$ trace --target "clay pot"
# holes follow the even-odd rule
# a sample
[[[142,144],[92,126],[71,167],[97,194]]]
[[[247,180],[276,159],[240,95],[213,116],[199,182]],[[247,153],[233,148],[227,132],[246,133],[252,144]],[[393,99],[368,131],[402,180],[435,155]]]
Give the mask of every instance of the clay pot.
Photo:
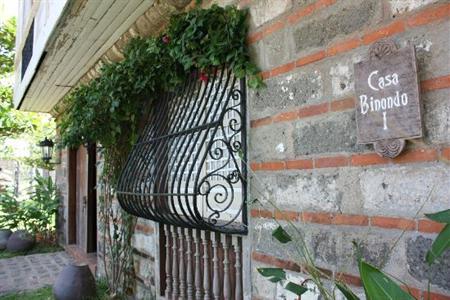
[[[7,243],[9,238],[12,233],[12,231],[8,229],[0,229],[0,250],[2,250],[6,249]]]
[[[34,246],[35,242],[35,236],[29,233],[25,230],[18,230],[14,232],[13,232],[9,238],[7,244],[7,250],[11,252],[14,252],[25,251],[29,250]]]
[[[81,265],[69,265],[64,268],[60,273],[57,278],[53,286],[53,293],[56,300],[70,300],[89,299],[93,299],[96,295],[96,285],[95,280],[87,264]]]

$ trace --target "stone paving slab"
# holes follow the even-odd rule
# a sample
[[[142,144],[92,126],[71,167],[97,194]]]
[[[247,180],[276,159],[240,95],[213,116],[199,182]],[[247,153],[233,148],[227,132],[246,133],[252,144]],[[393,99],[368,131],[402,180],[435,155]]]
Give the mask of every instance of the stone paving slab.
[[[37,254],[22,256],[18,256],[6,259],[0,259],[0,295],[12,292],[22,291],[36,289],[53,284],[60,271],[67,265],[73,261],[66,252],[62,251],[60,252]]]

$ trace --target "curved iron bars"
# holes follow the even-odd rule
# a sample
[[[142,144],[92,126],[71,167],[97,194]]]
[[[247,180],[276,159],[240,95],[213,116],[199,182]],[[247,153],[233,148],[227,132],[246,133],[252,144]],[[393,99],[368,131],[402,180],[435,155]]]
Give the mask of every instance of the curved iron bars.
[[[199,81],[196,76],[191,76],[179,90],[167,93],[153,103],[149,118],[143,132],[134,146],[120,177],[117,192],[119,202],[126,211],[134,215],[159,222],[176,226],[211,230],[226,233],[247,234],[246,183],[246,119],[245,82],[236,78],[230,70],[222,69],[217,71],[205,82]]]

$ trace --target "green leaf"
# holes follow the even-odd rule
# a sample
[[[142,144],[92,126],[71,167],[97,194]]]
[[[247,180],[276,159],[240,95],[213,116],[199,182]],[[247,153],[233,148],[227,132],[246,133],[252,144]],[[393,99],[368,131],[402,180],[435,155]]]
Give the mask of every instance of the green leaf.
[[[336,287],[340,290],[347,300],[359,300],[359,298],[346,286],[338,282],[336,282]]]
[[[382,272],[375,267],[367,263],[360,259],[359,264],[360,277],[363,283],[364,288],[366,295],[369,300],[376,300],[381,299],[392,300],[396,300],[400,299],[405,300],[415,300],[412,296],[406,292],[396,283]]]
[[[434,241],[432,245],[430,250],[427,252],[426,257],[426,261],[430,264],[432,264],[437,258],[443,254],[446,249],[450,248],[450,224],[447,224],[444,228],[438,235]]]
[[[300,296],[304,293],[308,291],[308,289],[300,285],[296,284],[292,282],[289,282],[283,287],[287,290],[299,296]]]
[[[289,242],[293,240],[292,239],[288,233],[280,226],[279,226],[272,232],[272,236],[277,239],[280,243],[284,244]]]
[[[425,214],[427,218],[440,223],[450,224],[450,209],[446,210],[431,214]]]
[[[286,274],[284,270],[280,268],[257,268],[257,270],[262,276],[267,277],[270,281],[275,283],[286,279]]]

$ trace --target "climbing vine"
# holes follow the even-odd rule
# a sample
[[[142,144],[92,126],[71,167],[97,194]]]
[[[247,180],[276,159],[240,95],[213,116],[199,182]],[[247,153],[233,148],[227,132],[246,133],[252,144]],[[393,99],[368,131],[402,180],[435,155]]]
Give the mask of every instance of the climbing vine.
[[[59,129],[62,147],[76,148],[80,145],[94,143],[101,145],[103,152],[102,192],[99,215],[102,224],[113,224],[103,228],[105,246],[104,263],[111,294],[116,295],[125,293],[132,272],[131,255],[131,234],[136,221],[113,204],[114,192],[120,172],[139,131],[139,125],[147,110],[151,101],[163,93],[175,89],[189,76],[197,76],[198,80],[205,81],[218,67],[225,66],[233,71],[237,78],[246,77],[250,88],[261,88],[263,84],[258,68],[250,61],[246,40],[248,31],[246,21],[248,12],[229,6],[224,8],[215,5],[208,9],[195,8],[191,11],[174,16],[163,33],[156,37],[132,39],[124,50],[124,57],[123,61],[102,65],[99,77],[74,89],[64,98],[59,119]]]
[[[147,102],[161,93],[175,88],[188,76],[197,71],[199,80],[207,80],[208,76],[216,67],[225,65],[232,69],[238,78],[246,76],[250,87],[257,88],[263,85],[257,67],[250,61],[246,41],[247,31],[246,20],[247,12],[231,7],[212,6],[208,9],[196,9],[176,16],[171,19],[166,31],[157,37],[132,39],[124,51],[124,59],[119,62],[104,65],[101,69],[101,75],[86,85],[82,85],[73,90],[66,98],[59,124],[63,146],[75,147],[88,142],[97,142],[106,148],[117,147],[118,143],[131,145],[136,137],[138,123]]]

